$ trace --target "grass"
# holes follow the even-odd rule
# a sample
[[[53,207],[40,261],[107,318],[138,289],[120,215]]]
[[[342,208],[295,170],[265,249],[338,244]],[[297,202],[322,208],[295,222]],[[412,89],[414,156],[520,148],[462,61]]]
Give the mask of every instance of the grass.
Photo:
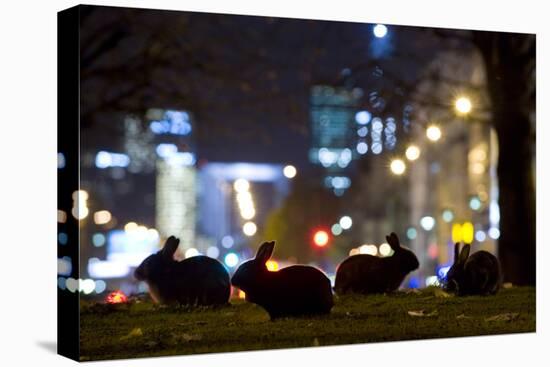
[[[231,305],[215,308],[189,308],[156,306],[148,300],[121,305],[112,305],[84,302],[81,307],[81,360],[93,360],[191,354],[332,345],[495,334],[535,332],[535,288],[518,288],[504,289],[495,296],[483,297],[450,297],[436,288],[427,288],[418,292],[399,292],[388,295],[335,297],[335,305],[330,315],[325,317],[286,319],[270,321],[266,312],[258,306],[235,299]]]

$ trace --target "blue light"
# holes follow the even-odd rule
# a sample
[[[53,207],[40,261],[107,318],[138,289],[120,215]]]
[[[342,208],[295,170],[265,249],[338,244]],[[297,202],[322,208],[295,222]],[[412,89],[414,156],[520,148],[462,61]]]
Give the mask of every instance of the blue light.
[[[356,113],[355,118],[356,122],[361,125],[365,125],[368,124],[371,119],[371,113],[365,110],[364,111],[360,111]]]
[[[61,169],[65,167],[66,163],[65,157],[63,153],[59,152],[57,155],[58,169]]]
[[[195,162],[195,157],[193,153],[187,152],[175,152],[177,153],[173,153],[166,158],[167,163],[173,166],[190,166],[194,164]]]
[[[92,242],[95,247],[100,247],[104,245],[106,241],[106,239],[104,235],[100,233],[97,233],[92,236]]]
[[[357,152],[362,155],[367,153],[368,151],[368,144],[365,142],[359,142],[356,147]]]
[[[183,111],[178,111],[168,110],[164,112],[163,120],[153,121],[150,124],[150,128],[153,133],[159,134],[187,135],[191,133],[192,129],[190,122],[190,118],[188,113]]]
[[[366,137],[368,134],[368,129],[365,125],[357,130],[357,135],[360,137]]]
[[[448,272],[451,266],[442,266],[437,270],[437,274],[440,280],[441,280],[445,279]]]
[[[482,242],[485,241],[486,237],[485,231],[479,230],[475,233],[475,237],[478,242]]]
[[[386,36],[388,30],[386,26],[382,24],[378,24],[373,27],[373,34],[378,38],[382,38]]]
[[[371,150],[373,153],[374,154],[380,154],[382,151],[382,144],[378,141],[374,141],[371,146]]]
[[[226,248],[231,248],[234,244],[234,240],[232,236],[226,235],[228,236],[224,236],[221,241],[223,247]]]
[[[231,268],[235,267],[238,263],[239,262],[239,258],[238,255],[232,252],[229,252],[224,258],[224,262],[227,266]]]
[[[126,167],[130,164],[130,159],[127,154],[116,153],[112,153],[104,151],[99,151],[96,156],[95,163],[96,167],[102,169],[110,167]]]
[[[420,284],[420,282],[418,278],[416,277],[412,277],[409,279],[408,286],[408,287],[414,289],[419,288]]]
[[[161,143],[163,144],[159,144],[156,148],[156,151],[159,156],[163,158],[167,158],[175,153],[177,153],[178,149],[176,145],[174,144],[167,144]]]
[[[415,228],[411,227],[409,229],[408,227],[406,234],[408,239],[412,240],[416,239],[417,235],[417,232]]]
[[[476,211],[480,209],[482,204],[478,197],[474,197],[470,199],[469,205],[472,210],[476,210]]]
[[[66,245],[68,241],[68,237],[66,233],[62,232],[61,231],[58,235],[58,242],[62,245]]]

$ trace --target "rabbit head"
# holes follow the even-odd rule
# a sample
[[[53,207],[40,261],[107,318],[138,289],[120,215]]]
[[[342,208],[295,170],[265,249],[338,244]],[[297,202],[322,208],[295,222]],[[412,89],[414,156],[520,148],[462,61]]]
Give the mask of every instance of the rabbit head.
[[[455,242],[454,253],[454,262],[447,274],[444,281],[446,290],[454,292],[459,290],[459,285],[463,284],[464,280],[465,272],[465,265],[470,253],[471,246],[468,244],[464,245],[460,252],[460,244]]]
[[[174,262],[173,256],[180,243],[179,239],[171,235],[166,241],[164,247],[156,253],[151,255],[144,260],[135,271],[134,275],[137,280],[144,281],[157,280],[162,276],[162,272],[166,270],[169,264]]]
[[[389,236],[386,236],[387,243],[389,244],[391,248],[394,252],[393,257],[395,259],[399,262],[399,267],[403,272],[407,273],[411,272],[415,270],[419,267],[419,262],[415,254],[410,250],[406,248],[401,246],[399,239],[396,233],[392,232]]]
[[[260,246],[254,259],[249,260],[241,264],[231,279],[232,284],[247,293],[252,290],[262,287],[263,279],[270,274],[266,266],[266,262],[270,259],[274,249],[275,241],[270,242],[265,242]]]

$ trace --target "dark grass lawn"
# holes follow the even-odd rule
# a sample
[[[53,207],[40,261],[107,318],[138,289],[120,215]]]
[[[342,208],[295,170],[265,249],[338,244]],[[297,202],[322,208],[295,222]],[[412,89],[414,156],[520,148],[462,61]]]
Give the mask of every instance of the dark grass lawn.
[[[481,297],[450,297],[435,288],[428,288],[418,292],[399,292],[388,295],[335,297],[335,305],[330,315],[325,317],[290,319],[270,321],[266,312],[258,306],[238,300],[232,301],[232,305],[216,308],[189,309],[174,307],[158,307],[149,301],[135,302],[123,305],[107,305],[83,302],[81,309],[81,360],[92,360],[252,350],[316,346],[433,338],[530,332],[535,332],[535,288],[514,288],[502,290],[497,296]]]

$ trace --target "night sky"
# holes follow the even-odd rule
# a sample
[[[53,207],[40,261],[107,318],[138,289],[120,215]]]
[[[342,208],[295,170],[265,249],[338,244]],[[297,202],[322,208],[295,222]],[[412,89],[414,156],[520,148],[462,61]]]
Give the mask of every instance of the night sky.
[[[406,87],[413,84],[423,66],[438,49],[438,40],[426,28],[389,26],[388,36],[378,39],[372,33],[373,24],[181,12],[103,7],[85,7],[82,13],[81,56],[82,106],[83,146],[93,152],[102,149],[122,151],[122,115],[127,112],[141,114],[149,107],[181,109],[194,113],[198,159],[213,161],[291,162],[301,168],[306,168],[310,136],[309,95],[311,86],[317,84],[362,88],[365,94],[362,105],[380,117],[394,116],[399,122],[407,97]]]

